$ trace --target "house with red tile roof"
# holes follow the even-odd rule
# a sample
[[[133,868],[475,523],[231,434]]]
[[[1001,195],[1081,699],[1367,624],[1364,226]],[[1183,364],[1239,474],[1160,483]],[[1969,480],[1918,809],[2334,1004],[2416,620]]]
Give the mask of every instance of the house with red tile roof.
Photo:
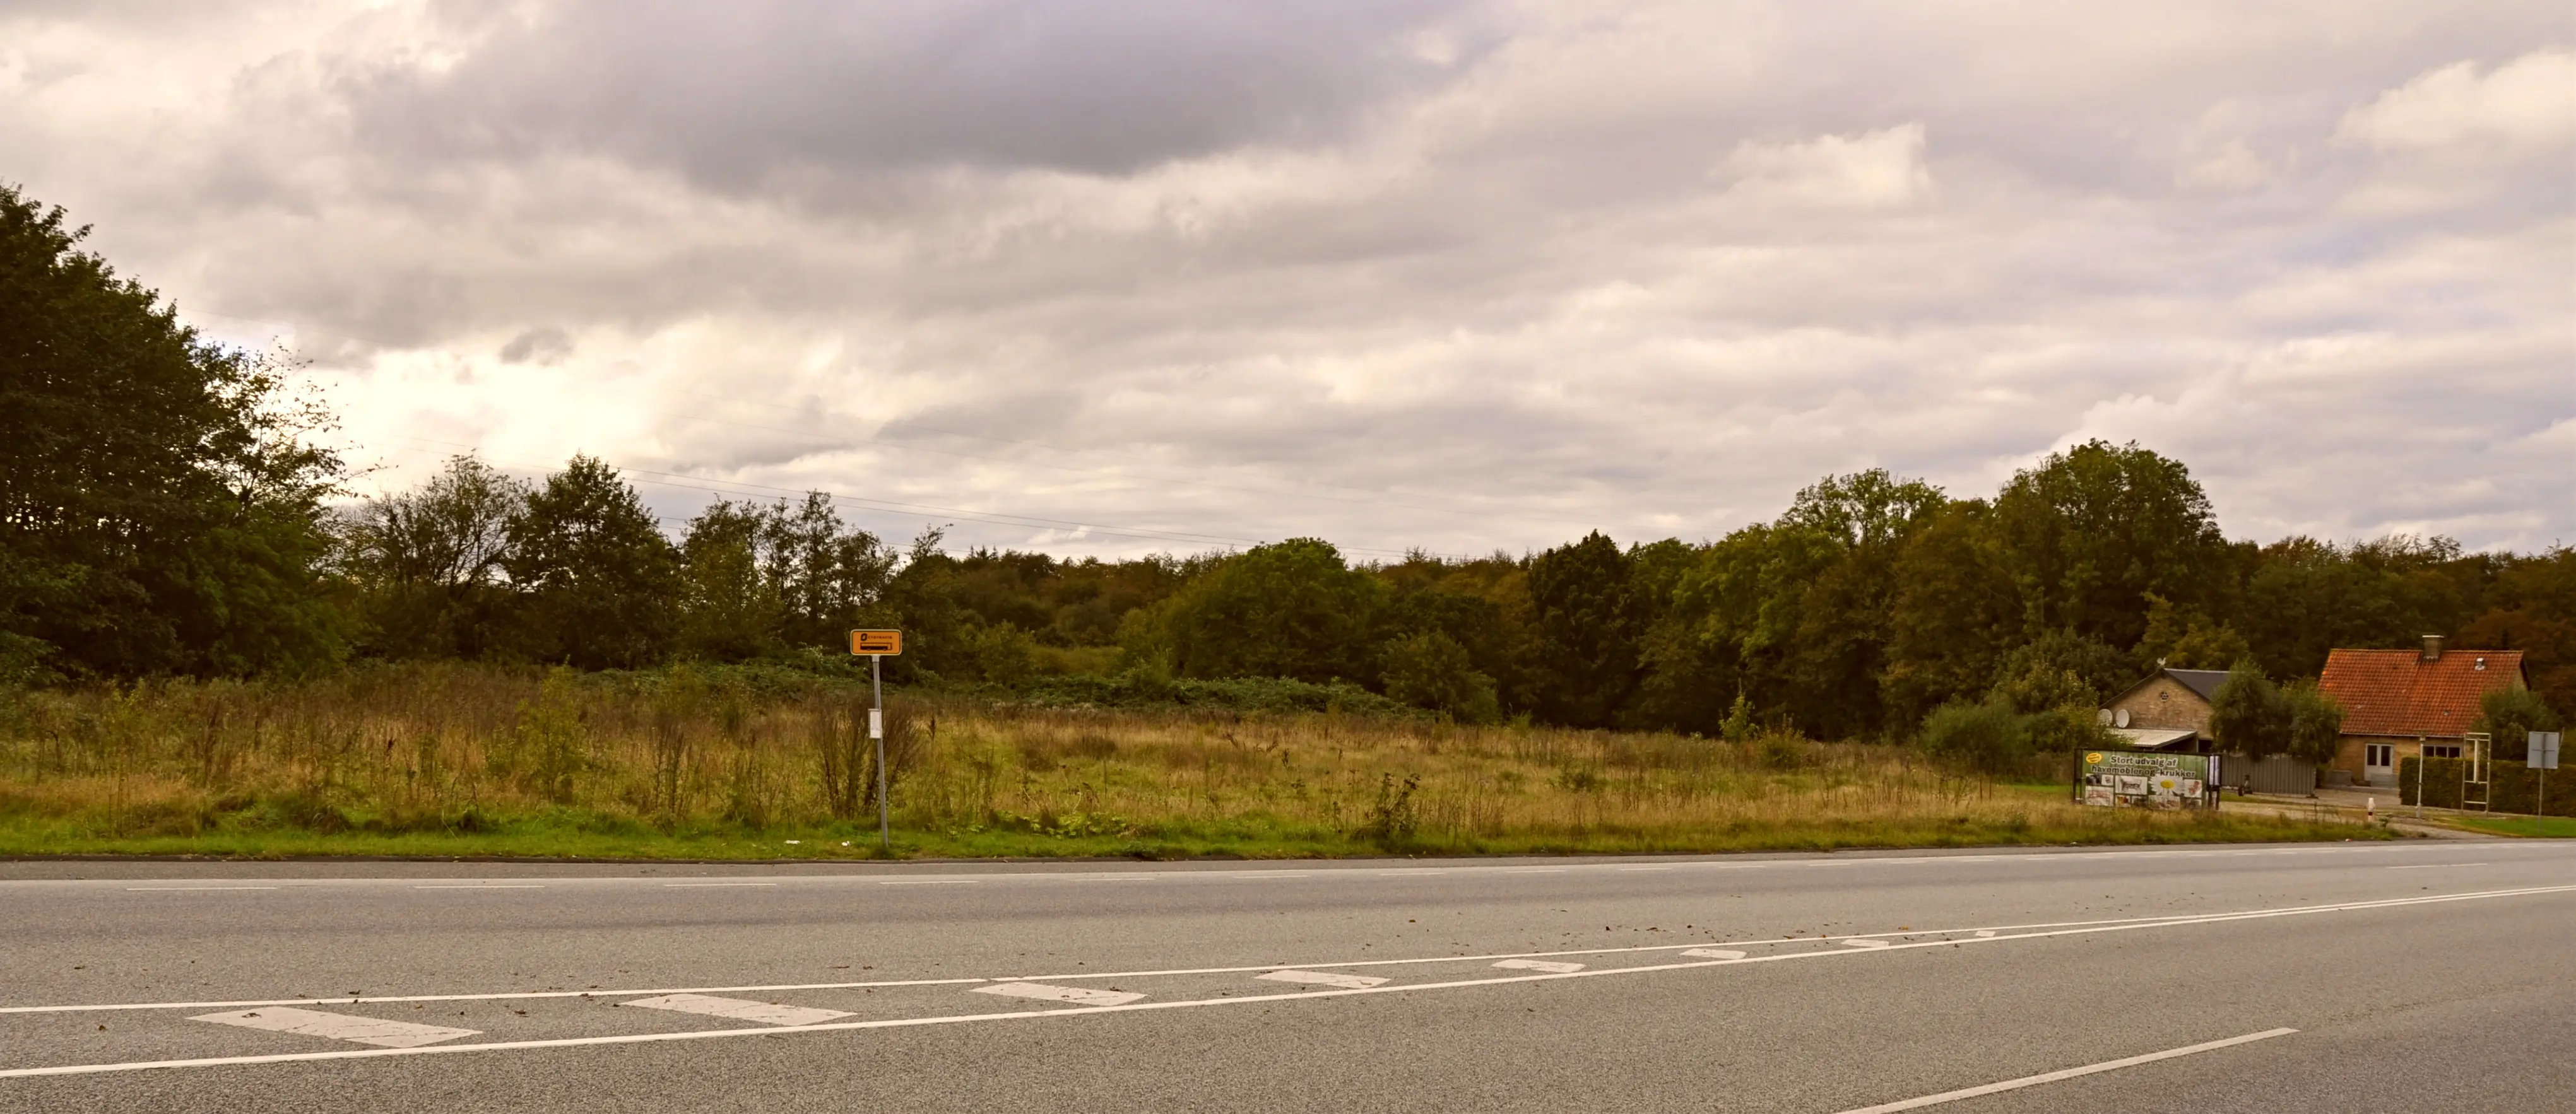
[[[2329,771],[2343,771],[2354,783],[2394,787],[2399,763],[2406,757],[2461,757],[2464,738],[2480,715],[2480,701],[2488,692],[2528,687],[2520,651],[2445,650],[2442,636],[2426,635],[2420,650],[2332,649],[2318,685],[2343,705],[2342,746]]]

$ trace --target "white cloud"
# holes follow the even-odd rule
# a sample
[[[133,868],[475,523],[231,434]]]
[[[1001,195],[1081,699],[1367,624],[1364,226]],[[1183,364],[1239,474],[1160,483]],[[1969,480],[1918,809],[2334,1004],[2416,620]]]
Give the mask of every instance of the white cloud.
[[[2492,144],[2525,150],[2557,147],[2576,139],[2576,52],[2547,50],[2530,52],[2482,74],[2476,62],[2463,61],[2431,70],[2351,111],[2340,121],[2336,138],[2385,150],[2437,148],[2468,144]]]
[[[1734,180],[1728,192],[1751,200],[1817,208],[1875,209],[1903,206],[1931,192],[1934,181],[1924,161],[1924,128],[1917,122],[1850,136],[1824,135],[1807,141],[1772,145],[1742,144],[1728,158],[1724,169]]]

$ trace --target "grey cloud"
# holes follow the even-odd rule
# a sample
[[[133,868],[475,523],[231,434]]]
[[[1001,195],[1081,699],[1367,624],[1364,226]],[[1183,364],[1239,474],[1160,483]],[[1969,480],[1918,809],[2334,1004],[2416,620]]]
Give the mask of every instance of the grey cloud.
[[[921,0],[859,5],[765,2],[720,5],[575,0],[523,15],[514,8],[458,14],[465,57],[451,63],[362,61],[339,79],[363,143],[420,159],[518,157],[553,151],[600,152],[680,169],[694,179],[739,190],[792,171],[876,172],[927,165],[1039,166],[1107,174],[1250,143],[1314,144],[1338,140],[1385,98],[1446,79],[1459,60],[1422,56],[1420,36],[1450,34],[1472,53],[1480,25],[1467,0],[1328,0],[1290,5],[1209,4],[1178,0],[1089,5],[1036,0]]]

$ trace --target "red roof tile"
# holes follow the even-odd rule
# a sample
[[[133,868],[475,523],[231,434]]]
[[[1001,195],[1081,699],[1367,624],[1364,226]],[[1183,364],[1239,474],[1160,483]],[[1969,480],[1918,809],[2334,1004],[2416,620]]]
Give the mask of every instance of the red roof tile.
[[[2522,654],[2518,651],[2448,650],[2436,661],[2424,662],[2418,650],[2370,650],[2332,649],[2318,684],[2342,703],[2346,713],[2342,728],[2345,734],[2443,738],[2463,736],[2480,713],[2480,698],[2487,692],[2523,684]]]

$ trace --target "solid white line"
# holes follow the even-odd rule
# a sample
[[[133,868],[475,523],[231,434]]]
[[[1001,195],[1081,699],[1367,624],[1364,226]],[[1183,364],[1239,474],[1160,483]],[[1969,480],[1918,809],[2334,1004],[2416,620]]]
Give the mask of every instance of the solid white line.
[[[907,885],[949,885],[978,884],[980,880],[972,879],[905,879],[901,880],[881,880],[880,885],[898,886]]]
[[[2492,865],[2486,862],[2458,863],[2420,864],[2400,866],[2392,866],[2384,869],[2397,870],[2424,869],[2443,869],[2459,867],[2468,867]]]
[[[410,888],[418,890],[467,890],[490,889],[518,889],[545,888],[540,884],[490,883],[474,883],[472,884],[446,884],[416,885]]]
[[[2017,1089],[2230,1047],[2292,1034],[2299,1030],[2289,1028],[2277,1028],[2236,1037],[1990,1084],[1841,1112],[1845,1114],[1886,1114]]]
[[[274,886],[231,886],[209,885],[207,886],[156,886],[124,887],[129,892],[208,891],[275,890],[281,888]]]
[[[774,887],[779,884],[772,882],[702,882],[700,883],[664,883],[665,888],[748,887]]]
[[[2317,913],[2377,909],[2508,897],[2576,892],[2576,884],[2318,906],[2289,907],[2171,920],[2111,924],[1979,939],[1926,941],[1867,951],[1845,950],[1799,952],[1742,959],[1704,961],[1356,988],[995,1013],[842,1022],[808,1026],[625,1035],[393,1049],[77,1065],[0,1070],[0,1078],[86,1074],[170,1068],[565,1047],[921,1026],[1032,1018],[1211,1007],[1631,975],[1722,966],[1878,954],[1915,949],[2196,925]]]
[[[957,978],[676,988],[605,989],[394,996],[279,999],[0,1007],[0,1014],[23,1014],[228,1008],[307,1005],[346,1005],[382,1003],[522,1000],[568,998],[610,998],[631,995],[663,995],[689,993],[734,993],[979,984],[995,980],[961,976]]]

